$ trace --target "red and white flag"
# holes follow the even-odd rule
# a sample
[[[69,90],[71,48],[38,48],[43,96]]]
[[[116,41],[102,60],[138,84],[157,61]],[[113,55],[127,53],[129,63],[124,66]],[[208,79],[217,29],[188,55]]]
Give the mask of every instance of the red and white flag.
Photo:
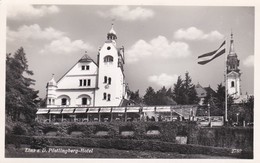
[[[214,51],[204,54],[203,54],[199,56],[198,57],[198,64],[204,65],[205,64],[211,61],[225,53],[225,45],[226,41],[224,41],[218,49]]]

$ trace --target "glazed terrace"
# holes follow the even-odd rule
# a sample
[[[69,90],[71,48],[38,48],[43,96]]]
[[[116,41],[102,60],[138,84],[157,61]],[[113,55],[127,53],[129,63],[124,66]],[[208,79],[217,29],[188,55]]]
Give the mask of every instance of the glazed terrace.
[[[127,107],[66,107],[44,108],[39,108],[36,114],[37,116],[35,121],[42,122],[100,122],[124,121],[158,121],[193,120],[196,114],[198,106],[196,105],[176,105],[172,106],[143,106],[135,107],[131,106]]]

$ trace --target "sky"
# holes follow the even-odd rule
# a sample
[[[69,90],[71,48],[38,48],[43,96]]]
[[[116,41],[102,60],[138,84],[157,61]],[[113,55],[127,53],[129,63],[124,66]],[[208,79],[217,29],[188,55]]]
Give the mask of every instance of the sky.
[[[89,56],[96,61],[99,47],[103,45],[106,40],[106,36],[111,27],[111,23],[114,23],[114,29],[117,34],[117,47],[125,46],[125,76],[130,90],[134,91],[139,89],[142,96],[150,85],[156,90],[164,86],[167,88],[172,87],[176,81],[178,76],[184,77],[185,72],[189,72],[194,84],[200,83],[204,87],[211,86],[215,91],[219,83],[224,82],[225,54],[205,65],[201,65],[197,64],[197,57],[201,54],[216,50],[225,39],[227,40],[227,52],[229,49],[230,35],[232,30],[234,37],[235,52],[236,52],[240,61],[242,94],[248,93],[254,94],[254,7],[239,7],[175,6],[143,5],[139,6],[93,5],[39,5],[19,4],[19,6],[12,4],[7,7],[7,18],[6,49],[7,53],[13,53],[22,46],[24,49],[28,60],[29,68],[35,74],[30,77],[36,80],[34,88],[39,91],[39,97],[44,98],[46,94],[46,85],[54,73],[56,81],[62,76],[84,55],[86,50]]]

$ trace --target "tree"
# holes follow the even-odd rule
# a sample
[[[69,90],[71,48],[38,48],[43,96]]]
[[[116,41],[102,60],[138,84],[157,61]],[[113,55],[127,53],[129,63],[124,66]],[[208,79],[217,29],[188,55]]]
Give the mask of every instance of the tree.
[[[148,105],[155,105],[156,103],[156,94],[153,88],[151,86],[146,89],[146,93],[143,98],[145,104]]]
[[[6,63],[6,114],[14,121],[19,121],[22,114],[25,118],[24,119],[28,122],[33,121],[35,116],[36,110],[36,105],[38,101],[37,99],[38,97],[38,91],[35,91],[31,86],[35,84],[35,80],[32,79],[28,77],[25,76],[27,76],[34,75],[32,71],[28,69],[27,59],[26,58],[26,53],[25,55],[24,50],[21,46],[21,48],[17,50],[17,51],[12,58],[12,54],[7,54]]]
[[[174,84],[173,92],[174,96],[174,100],[175,100],[177,104],[184,104],[184,96],[183,91],[184,93],[183,83],[183,79],[182,81],[181,76],[178,76],[178,78],[176,84]]]
[[[130,91],[130,100],[132,100],[137,103],[139,104],[142,103],[142,99],[139,94],[139,90],[138,90],[134,92]]]
[[[212,116],[224,116],[225,114],[225,96],[226,92],[225,90],[225,86],[221,85],[223,84],[222,83],[218,84],[216,94],[214,95],[209,95],[206,99],[205,104],[210,104],[210,112]],[[227,104],[228,108],[230,108],[234,101],[234,98],[230,95],[228,95],[227,98]],[[229,112],[233,109],[228,109]],[[227,113],[229,114],[231,113]]]
[[[195,91],[195,86],[196,85],[192,84],[192,80],[191,77],[190,77],[188,72],[186,72],[185,75],[185,79],[183,83],[184,93],[185,100],[184,104],[197,104],[199,100],[197,96],[196,89]]]
[[[197,104],[199,100],[197,96],[196,89],[195,91],[195,86],[196,85],[192,84],[192,80],[187,71],[185,74],[185,79],[183,80],[182,81],[181,76],[178,77],[177,82],[174,86],[173,91],[174,97],[173,99],[179,104]]]

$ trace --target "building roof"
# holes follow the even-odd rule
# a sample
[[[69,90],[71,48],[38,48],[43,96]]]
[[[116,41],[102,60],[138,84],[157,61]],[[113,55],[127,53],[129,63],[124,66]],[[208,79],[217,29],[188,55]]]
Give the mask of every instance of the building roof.
[[[198,83],[195,87],[196,92],[198,97],[201,98],[208,96],[207,95],[207,91]]]
[[[199,83],[195,86],[196,93],[197,91],[197,96],[200,98],[204,98],[205,97],[209,94],[213,95],[213,97],[216,93],[210,86],[206,87],[202,87]]]

